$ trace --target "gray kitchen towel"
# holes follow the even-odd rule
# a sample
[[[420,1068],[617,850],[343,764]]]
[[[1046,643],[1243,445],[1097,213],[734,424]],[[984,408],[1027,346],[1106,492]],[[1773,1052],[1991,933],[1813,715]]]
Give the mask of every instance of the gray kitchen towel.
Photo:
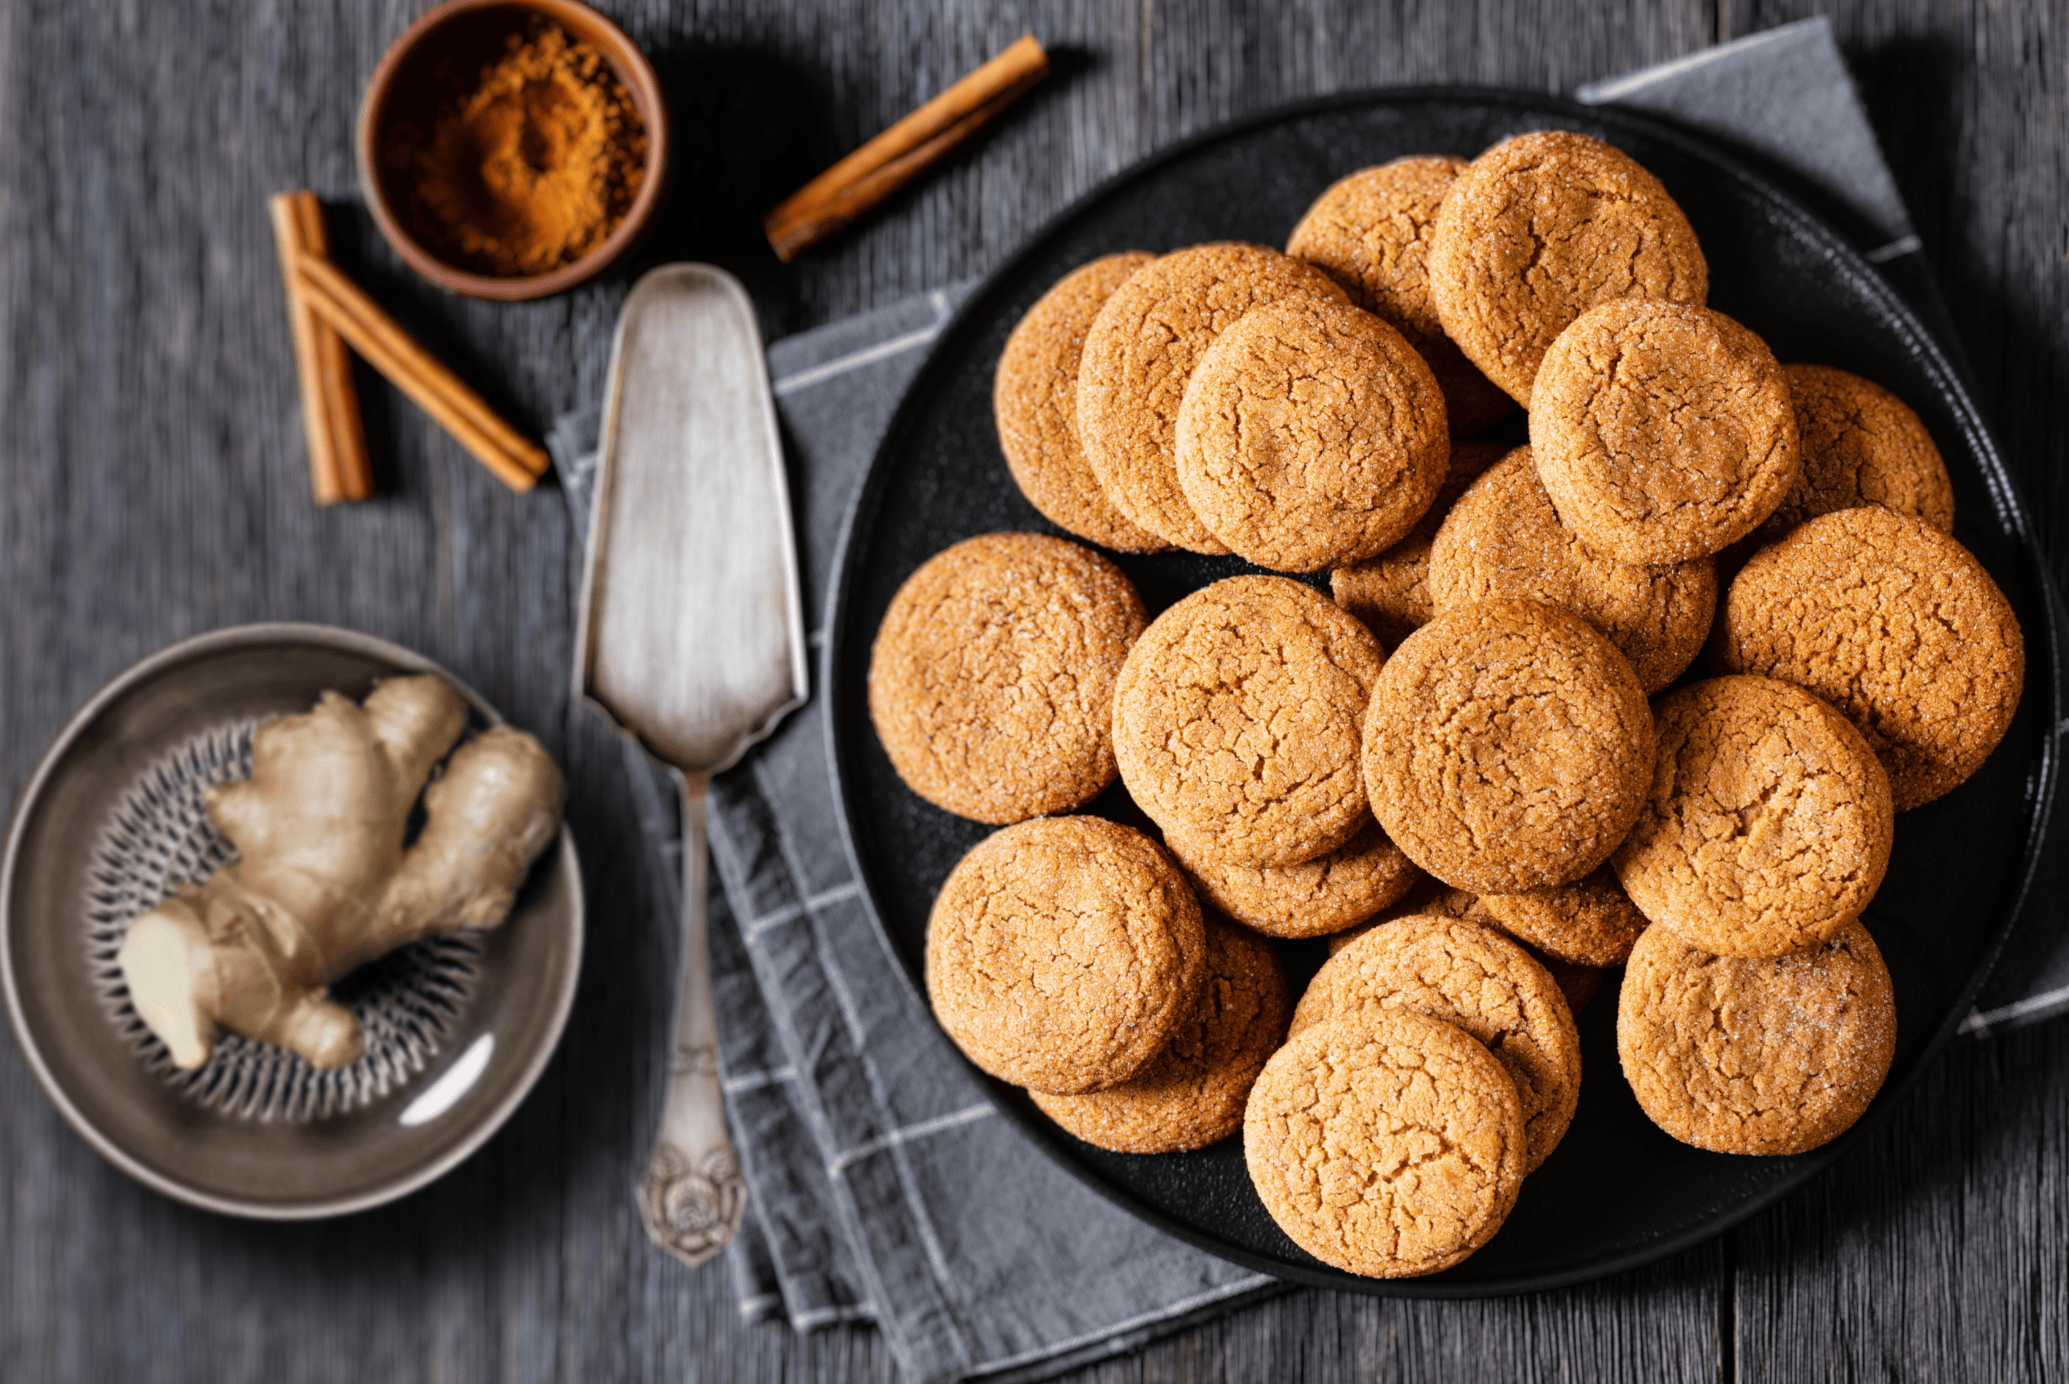
[[[1143,1342],[1280,1286],[1200,1253],[1136,1222],[1087,1191],[1015,1136],[899,976],[846,859],[826,757],[824,708],[815,700],[714,788],[710,823],[714,870],[710,926],[728,1108],[751,1191],[749,1222],[728,1256],[743,1315],[805,1329],[852,1320],[878,1324],[906,1380],[1037,1379]],[[1820,196],[1887,272],[1916,255],[1906,220],[1824,21],[1809,21],[1584,90],[1583,96],[1638,105],[1772,161]],[[817,644],[842,521],[896,402],[969,285],[964,283],[775,343],[767,352],[790,470],[810,628]],[[666,899],[680,878],[673,790],[636,751],[627,750],[633,790],[653,853],[654,888]],[[2022,972],[2021,979],[2058,977],[2059,994],[2032,985],[1970,1026],[1977,1032],[2069,1005],[2069,958],[2056,917],[2036,915],[2026,928],[2053,960]],[[599,414],[593,408],[560,420],[548,439],[578,531],[584,533]],[[1945,321],[1928,273],[1894,281],[1935,325]],[[1819,163],[1806,131],[1850,152]]]

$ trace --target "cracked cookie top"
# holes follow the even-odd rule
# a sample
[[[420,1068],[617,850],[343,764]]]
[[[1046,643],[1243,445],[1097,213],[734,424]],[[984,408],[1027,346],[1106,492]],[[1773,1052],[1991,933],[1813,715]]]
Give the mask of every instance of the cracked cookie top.
[[[1648,694],[1668,686],[1692,663],[1708,635],[1716,601],[1715,563],[1708,557],[1663,566],[1643,566],[1599,555],[1560,522],[1526,447],[1515,449],[1477,482],[1454,505],[1429,550],[1428,589],[1435,609],[1444,610],[1492,598],[1531,598],[1559,606],[1581,616],[1625,653]]]
[[[1084,456],[1076,424],[1077,373],[1087,329],[1107,299],[1131,273],[1156,257],[1148,252],[1130,251],[1101,257],[1072,271],[1048,290],[1019,321],[1003,346],[994,379],[993,404],[1000,444],[1010,472],[1024,495],[1045,518],[1079,537],[1121,552],[1152,552],[1171,546],[1126,518],[1105,495]]]
[[[1170,253],[1137,270],[1109,297],[1088,329],[1078,369],[1077,424],[1084,453],[1105,493],[1133,523],[1173,544],[1203,554],[1223,554],[1229,550],[1192,511],[1180,485],[1175,461],[1178,412],[1191,371],[1216,337],[1254,307],[1298,294],[1342,302],[1344,291],[1319,269],[1262,246],[1230,242],[1197,246]]]
[[[1232,863],[1204,849],[1182,832],[1166,832],[1165,843],[1203,900],[1256,931],[1283,938],[1320,937],[1355,926],[1404,896],[1420,874],[1377,824],[1368,818],[1346,845],[1315,859],[1288,866],[1269,867]]]
[[[1294,297],[1255,308],[1217,337],[1194,368],[1177,416],[1176,465],[1186,500],[1211,531],[1241,557],[1277,571],[1308,572],[1377,555],[1406,535],[1434,500],[1449,462],[1449,441],[1441,395],[1430,369],[1400,333],[1372,314],[1345,303]]]
[[[1462,437],[1479,431],[1512,412],[1515,403],[1476,368],[1444,333],[1429,291],[1426,260],[1438,208],[1467,161],[1453,156],[1411,156],[1349,174],[1325,190],[1308,209],[1289,237],[1286,253],[1322,268],[1350,295],[1351,301],[1393,325],[1427,361],[1445,399],[1451,434]]]
[[[1633,905],[1611,867],[1605,866],[1579,880],[1563,886],[1519,894],[1482,896],[1481,904],[1500,928],[1559,962],[1582,967],[1609,967],[1623,964],[1638,936],[1646,929],[1649,920]]]
[[[1074,543],[1044,535],[1006,533],[974,537],[936,554],[911,575],[894,596],[872,647],[867,689],[872,722],[897,773],[912,790],[944,810],[985,823],[1002,824],[1074,807],[1099,794],[1117,774],[1111,740],[1113,682],[1147,615],[1134,587],[1112,562]]]
[[[1507,1072],[1479,1042],[1457,1027],[1409,1009],[1379,1010],[1364,1023],[1323,1022],[1294,1037],[1267,1062],[1251,1093],[1243,1125],[1245,1161],[1256,1192],[1274,1219],[1301,1248],[1339,1269],[1374,1277],[1410,1277],[1437,1272],[1461,1262],[1494,1235],[1513,1207],[1524,1175],[1527,1142],[1520,1099]]]
[[[1922,520],[1867,505],[1815,518],[1756,554],[1731,583],[1714,638],[1712,659],[1722,671],[1756,673],[1801,685],[1836,707],[1860,731],[1887,771],[1897,811],[1917,807],[1950,791],[1977,770],[2009,729],[2023,690],[2024,645],[2016,617],[1997,585],[1964,546]]]
[[[1197,1003],[1207,974],[1205,937],[1199,905],[1180,873],[1156,845],[1136,831],[1101,819],[1069,816],[1024,822],[997,832],[964,855],[938,892],[928,923],[924,971],[930,1000],[940,1025],[974,1063],[1003,1081],[1045,1091],[1072,1095],[1126,1081],[1154,1059]]]
[[[1381,672],[1367,717],[1364,740],[1365,780],[1375,813],[1390,836],[1418,866],[1455,887],[1483,894],[1524,892],[1577,880],[1605,862],[1636,818],[1653,773],[1654,731],[1644,692],[1627,659],[1606,639],[1574,614],[1540,602],[1502,599],[1442,613],[1403,643]]]
[[[1131,1079],[1090,1093],[1062,1096],[1031,1090],[1033,1103],[1070,1133],[1100,1148],[1127,1153],[1166,1153],[1201,1148],[1234,1134],[1242,1126],[1245,1101],[1260,1069],[1283,1040],[1291,1005],[1285,974],[1275,952],[1265,940],[1209,914],[1206,918],[1207,979],[1195,1009],[1152,1062]]]
[[[1294,1011],[1290,1032],[1296,1035],[1319,1023],[1343,1018],[1361,1026],[1385,1008],[1408,1008],[1458,1026],[1485,1045],[1509,1073],[1521,1101],[1527,1136],[1526,1173],[1535,1170],[1560,1142],[1576,1110],[1581,1074],[1579,1038],[1567,1001],[1552,974],[1515,941],[1469,918],[1427,914],[1382,924],[1331,957],[1313,978]]]
[[[1798,431],[1785,375],[1760,337],[1719,312],[1671,303],[1620,301],[1595,307],[1573,322],[1546,353],[1534,395],[1529,434],[1538,472],[1562,523],[1591,548],[1629,563],[1670,564],[1716,553],[1759,528],[1795,486],[1800,474]]]
[[[1453,443],[1446,475],[1435,499],[1409,534],[1377,557],[1336,568],[1331,575],[1331,591],[1335,600],[1366,624],[1389,648],[1398,643],[1435,614],[1426,582],[1432,543],[1449,511],[1475,480],[1511,450],[1505,445],[1471,441]]]
[[[1866,379],[1836,368],[1811,363],[1783,366],[1798,426],[1802,475],[1774,514],[1756,531],[1755,538],[1772,541],[1813,517],[1871,503],[1919,518],[1945,534],[1953,530],[1954,501],[1951,480],[1938,449],[1918,415],[1891,392]]]
[[[1650,796],[1613,862],[1625,890],[1644,915],[1707,953],[1737,956],[1776,956],[1816,946],[1862,912],[1878,889],[1888,864],[1893,836],[1893,809],[1887,777],[1864,739],[1840,713],[1799,686],[1764,677],[1734,676],[1694,683],[1661,700],[1655,710],[1658,751]]]
[[[1650,927],[1632,950],[1619,993],[1616,1042],[1623,1073],[1646,1115],[1673,1138],[1712,1152],[1791,1155],[1819,1147],[1850,1128],[1871,1103],[1889,1070],[1895,1049],[1896,1019],[1889,972],[1868,931],[1855,919],[1814,950],[1773,958],[1719,957],[1690,946],[1667,928]]]
[[[1216,582],[1186,597],[1159,616],[1132,649],[1115,685],[1113,708],[1115,751],[1121,776],[1134,800],[1166,833],[1186,835],[1197,849],[1235,863],[1288,866],[1326,854],[1347,842],[1368,816],[1359,760],[1361,721],[1385,654],[1368,630],[1320,593],[1282,576],[1239,576]]]
[[[1548,130],[1515,136],[1484,152],[1458,176],[1437,213],[1427,264],[1430,293],[1444,329],[1481,371],[1525,407],[1534,409],[1533,382],[1546,351],[1565,328],[1590,307],[1614,299],[1651,299],[1699,305],[1707,301],[1707,266],[1688,220],[1657,178],[1620,150],[1583,135]]]

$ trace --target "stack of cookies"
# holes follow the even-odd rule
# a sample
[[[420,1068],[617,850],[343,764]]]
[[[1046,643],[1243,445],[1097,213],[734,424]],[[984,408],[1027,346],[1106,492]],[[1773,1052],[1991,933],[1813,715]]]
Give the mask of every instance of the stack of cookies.
[[[1860,918],[1889,867],[1896,812],[1934,800],[1973,774],[2007,731],[2023,682],[2021,633],[2001,592],[1955,539],[1947,470],[1915,413],[1879,386],[1828,366],[1780,364],[1756,333],[1707,307],[1708,267],[1687,219],[1659,181],[1618,150],[1576,134],[1544,131],[1507,140],[1475,159],[1417,157],[1353,174],[1322,193],[1280,252],[1236,243],[1107,256],[1066,275],[1017,325],[998,362],[994,401],[1006,464],[1034,507],[1069,534],[1112,552],[1232,554],[1258,567],[1200,587],[1154,618],[1110,558],[1060,537],[995,533],[960,543],[921,566],[895,598],[871,655],[870,712],[891,762],[916,793],[948,811],[1004,827],[959,863],[935,900],[925,970],[937,1016],[969,1057],[1083,1140],[1128,1153],[1194,1149],[1241,1132],[1253,1184],[1286,1234],[1325,1263],[1381,1277],[1441,1271],[1487,1242],[1573,1119],[1581,1073],[1575,1016],[1606,968],[1623,967],[1615,1023],[1624,1078],[1652,1121],[1683,1142],[1727,1153],[1796,1153],[1837,1137],[1874,1099],[1895,1051],[1890,976]],[[1070,813],[1120,778],[1146,830]],[[1295,1006],[1283,962],[1324,936],[1331,952]],[[1528,445],[1469,437],[1493,426]]]

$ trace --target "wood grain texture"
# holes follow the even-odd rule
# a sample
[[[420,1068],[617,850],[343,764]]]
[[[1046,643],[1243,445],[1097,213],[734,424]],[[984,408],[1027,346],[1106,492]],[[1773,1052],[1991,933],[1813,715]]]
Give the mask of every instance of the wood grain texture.
[[[307,184],[327,198],[336,258],[422,340],[528,434],[600,390],[618,304],[640,270],[672,258],[713,259],[747,282],[771,338],[992,267],[1075,197],[1167,142],[1291,99],[1369,84],[1464,82],[1559,90],[1810,12],[1768,0],[1471,0],[958,4],[952,0],[604,1],[658,65],[675,106],[681,163],[652,237],[605,281],[544,303],[494,305],[444,297],[408,274],[375,234],[353,187],[351,133],[361,82],[419,6],[402,0],[19,0],[0,7],[0,408],[6,488],[0,509],[0,782],[13,792],[62,720],[104,679],[174,638],[221,625],[278,617],[336,622],[402,642],[444,663],[545,740],[566,767],[589,892],[590,944],[573,1019],[555,1064],[504,1132],[455,1173],[396,1206],[330,1223],[268,1227],[193,1212],[134,1184],[90,1154],[44,1098],[11,1040],[0,1043],[0,1370],[19,1380],[876,1380],[891,1372],[875,1333],[741,1326],[722,1271],[689,1272],[648,1245],[631,1200],[656,1113],[674,931],[646,894],[617,745],[567,694],[575,596],[568,523],[552,490],[513,496],[375,376],[358,376],[381,496],[325,511],[309,503],[285,313],[264,210],[266,193]],[[2069,1261],[2069,1031],[2058,1026],[1956,1051],[1834,1175],[1717,1243],[1607,1283],[1522,1300],[1442,1305],[1301,1291],[1076,1373],[1081,1380],[2047,1378],[2069,1369],[2063,1264]],[[1843,0],[1833,18],[1938,271],[2001,438],[2069,577],[2069,130],[2060,8],[2050,0]],[[933,172],[833,243],[780,267],[757,224],[776,200],[1026,30],[1051,49],[1055,75]]]

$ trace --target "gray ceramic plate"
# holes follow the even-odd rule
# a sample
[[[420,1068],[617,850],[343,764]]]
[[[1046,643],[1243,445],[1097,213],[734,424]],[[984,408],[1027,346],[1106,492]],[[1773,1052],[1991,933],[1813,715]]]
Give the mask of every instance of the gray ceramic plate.
[[[266,718],[306,711],[327,688],[362,698],[380,678],[419,671],[445,674],[470,705],[476,729],[502,721],[487,701],[419,655],[363,634],[317,625],[263,623],[189,638],[135,665],[94,696],[61,731],[22,789],[0,859],[0,974],[14,1031],[35,1074],[66,1119],[97,1152],[150,1187],[203,1209],[267,1219],[305,1219],[363,1210],[406,1194],[452,1169],[491,1136],[528,1092],[552,1053],[574,998],[584,925],[578,861],[566,830],[533,870],[507,923],[492,932],[420,942],[362,968],[333,988],[367,1031],[367,1056],[325,1075],[272,1046],[225,1037],[199,1073],[180,1073],[134,1015],[110,958],[130,918],[156,901],[165,880],[204,875],[227,851],[199,814],[201,784],[245,775],[251,728]]]

